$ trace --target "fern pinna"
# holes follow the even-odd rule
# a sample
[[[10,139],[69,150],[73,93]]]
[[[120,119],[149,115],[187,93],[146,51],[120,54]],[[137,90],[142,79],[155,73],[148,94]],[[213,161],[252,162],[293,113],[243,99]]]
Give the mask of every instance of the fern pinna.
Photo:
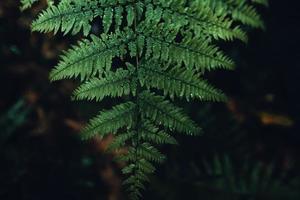
[[[81,79],[81,85],[75,90],[73,98],[79,100],[99,101],[107,97],[125,97],[123,103],[115,106],[110,110],[101,111],[98,116],[92,119],[82,131],[82,139],[88,139],[96,135],[104,137],[111,133],[115,135],[113,142],[109,145],[109,150],[114,151],[121,148],[127,151],[117,159],[128,164],[121,171],[128,177],[124,182],[128,187],[131,199],[138,199],[141,195],[140,190],[144,188],[144,184],[148,179],[148,175],[154,172],[155,168],[154,163],[160,163],[165,160],[165,156],[155,147],[163,144],[176,144],[177,140],[173,136],[173,132],[179,132],[189,135],[199,135],[202,131],[181,109],[172,103],[175,97],[182,99],[197,99],[201,101],[223,101],[227,98],[222,92],[212,86],[204,80],[203,75],[205,71],[222,68],[227,69],[234,69],[234,62],[222,52],[215,44],[221,40],[229,41],[236,39],[246,42],[248,37],[238,24],[243,24],[255,27],[263,27],[263,23],[255,9],[255,4],[267,4],[265,0],[133,0],[61,0],[59,1],[48,1],[49,5],[32,24],[32,31],[78,34],[81,30],[86,38],[62,54],[60,63],[51,71],[50,77],[52,81],[71,78],[77,78]],[[97,18],[102,18],[102,34],[98,35],[92,34],[92,26]],[[22,0],[22,9],[30,7],[36,0]]]

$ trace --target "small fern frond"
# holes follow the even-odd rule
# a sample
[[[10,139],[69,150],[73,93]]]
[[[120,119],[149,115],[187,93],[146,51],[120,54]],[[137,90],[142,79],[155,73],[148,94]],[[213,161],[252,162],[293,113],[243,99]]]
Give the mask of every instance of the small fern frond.
[[[239,39],[243,41],[247,41],[247,37],[245,33],[237,26],[233,27],[233,20],[231,20],[225,16],[216,16],[208,6],[199,1],[195,2],[196,1],[192,2],[190,7],[184,9],[180,6],[178,6],[178,2],[172,2],[166,0],[162,1],[154,2],[154,6],[148,5],[146,13],[146,18],[149,22],[151,20],[157,21],[161,18],[168,24],[176,23],[182,29],[187,26],[191,27],[190,28],[197,37],[203,37],[203,33],[204,34],[215,39],[231,40],[235,39]]]
[[[227,155],[215,155],[212,159],[203,161],[205,171],[199,178],[200,180],[205,176],[210,178],[208,182],[205,178],[205,185],[218,191],[223,192],[225,191],[231,193],[234,199],[241,199],[246,196],[251,196],[252,199],[299,199],[299,184],[293,184],[292,181],[288,181],[285,173],[280,173],[274,171],[275,167],[274,163],[269,164],[260,162],[251,162],[247,159],[243,160],[243,163],[236,163],[235,160]],[[200,188],[204,180],[200,181],[197,181]],[[290,179],[294,180],[291,176]],[[199,171],[197,171],[198,175]]]
[[[257,28],[264,28],[264,24],[261,18],[261,17],[256,10],[254,6],[248,3],[247,0],[203,0],[209,5],[210,5],[213,10],[218,13],[222,14],[226,13],[226,15],[231,17],[234,21],[238,21],[242,23],[243,24],[251,26]],[[267,2],[264,0],[255,0],[251,2],[257,3],[261,2],[259,3],[263,4]]]
[[[239,5],[233,9],[232,13],[232,17],[236,20],[238,20],[245,24],[249,25],[256,28],[264,28],[264,24],[260,16],[257,12],[253,5],[241,4]]]
[[[148,143],[144,143],[140,145],[139,145],[137,149],[136,150],[136,154],[138,157],[142,157],[147,160],[152,162],[161,163],[165,160],[166,157],[157,149],[153,146]]]
[[[175,138],[170,135],[164,131],[161,130],[149,121],[145,121],[142,125],[140,129],[141,131],[141,136],[142,140],[147,141],[152,143],[161,144],[178,144]]]
[[[119,97],[130,94],[130,91],[133,95],[136,87],[135,83],[131,81],[134,75],[132,69],[131,71],[129,70],[119,69],[115,72],[109,72],[105,73],[105,77],[99,78],[95,78],[91,79],[85,83],[82,84],[79,88],[75,90],[74,95],[74,99],[79,100],[84,100],[82,99],[100,101],[105,97],[109,96],[110,97]]]
[[[51,71],[50,75],[50,79],[53,81],[69,78],[77,78],[79,75],[82,81],[91,75],[100,74],[105,71],[110,69],[112,64],[112,59],[117,56],[122,57],[126,52],[126,43],[131,39],[132,33],[130,30],[125,32],[118,32],[114,34],[106,35],[102,35],[99,37],[91,35],[91,40],[85,39],[78,43],[78,45],[73,47],[61,56],[61,60],[57,66]]]
[[[130,164],[127,166],[122,170],[123,174],[127,175],[128,177],[123,183],[123,184],[128,186],[127,190],[129,191],[129,195],[130,199],[134,200],[138,200],[142,196],[140,191],[145,189],[144,183],[149,181],[148,176],[150,174],[154,173],[155,169],[155,168],[150,162],[143,158],[137,158],[135,162],[135,164]]]
[[[21,10],[24,10],[29,8],[32,7],[33,4],[39,0],[21,0],[21,8],[20,6]]]
[[[107,151],[112,151],[119,150],[119,149],[124,147],[125,146],[127,141],[131,140],[136,134],[135,132],[131,131],[132,132],[127,132],[120,134],[117,135],[114,139],[109,145]]]
[[[133,10],[135,4],[140,5],[140,3],[135,3],[134,1],[120,0],[114,0],[110,1],[102,0],[87,1],[77,0],[63,0],[56,6],[52,6],[48,8],[40,14],[37,20],[32,23],[32,30],[42,32],[49,32],[54,31],[55,35],[59,30],[65,34],[71,32],[72,35],[76,34],[82,30],[84,35],[87,36],[91,31],[92,26],[91,23],[96,17],[101,17],[103,21],[103,29],[106,34],[109,31],[113,23],[115,24],[115,28],[119,29],[123,21],[123,17],[126,13],[128,26],[132,25],[135,16]]]
[[[131,102],[127,102],[116,106],[111,109],[112,110],[104,111],[100,112],[100,114],[94,118],[90,120],[87,126],[83,129],[82,134],[82,138],[84,139],[88,139],[96,135],[103,137],[108,134],[111,133],[116,133],[120,128],[124,127],[131,128],[134,122],[134,118],[135,104]]]
[[[165,156],[160,153],[157,149],[148,143],[142,143],[137,147],[133,148],[129,148],[127,154],[120,157],[121,159],[131,163],[122,169],[123,174],[127,175],[128,177],[123,183],[124,185],[128,185],[128,190],[130,194],[130,199],[139,199],[141,196],[140,190],[144,190],[145,188],[144,183],[149,181],[148,175],[154,172],[155,168],[151,162],[161,163],[165,160]]]
[[[210,44],[209,41],[204,38],[201,39],[193,37],[187,36],[183,38],[181,42],[175,42],[174,37],[176,36],[176,32],[171,32],[167,29],[159,26],[155,28],[152,28],[153,32],[140,36],[145,38],[145,45],[146,51],[145,55],[146,59],[153,59],[162,61],[181,65],[183,63],[188,68],[195,68],[198,70],[211,70],[219,68],[231,69],[235,67],[233,61],[223,54],[219,49],[219,48]]]
[[[181,109],[175,106],[161,96],[157,96],[149,92],[145,91],[139,95],[140,103],[140,107],[143,111],[142,113],[145,117],[150,119],[154,121],[157,125],[161,125],[171,130],[176,130],[176,131],[190,135],[197,135],[202,131]]]
[[[139,136],[141,140],[149,142],[156,144],[178,144],[175,138],[170,135],[164,131],[161,130],[148,120],[145,120],[142,124],[139,130]],[[122,148],[126,147],[126,142],[133,140],[137,133],[133,131],[125,133],[119,134],[118,134],[110,144],[108,148],[108,151],[113,151]]]
[[[166,68],[158,67],[159,63],[148,62],[142,65],[141,65],[139,73],[140,77],[141,85],[150,88],[156,88],[164,91],[164,95],[168,95],[172,98],[176,97],[184,97],[188,100],[192,98],[196,98],[201,100],[212,101],[226,101],[226,96],[222,92],[216,89],[211,86],[204,80],[199,78],[196,74],[194,70],[190,69],[185,69],[177,67],[174,67],[170,69]]]

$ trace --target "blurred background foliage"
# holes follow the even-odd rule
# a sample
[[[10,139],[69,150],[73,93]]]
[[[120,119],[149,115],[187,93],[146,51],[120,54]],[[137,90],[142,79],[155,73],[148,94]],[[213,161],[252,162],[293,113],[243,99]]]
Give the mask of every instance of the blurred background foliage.
[[[184,199],[225,200],[252,200],[267,199],[300,200],[300,161],[299,154],[300,134],[299,130],[300,110],[299,82],[300,78],[299,61],[299,44],[300,27],[295,25],[300,18],[297,6],[289,1],[272,0],[268,9],[261,10],[267,25],[265,31],[250,30],[250,40],[247,46],[239,42],[223,45],[225,49],[237,63],[237,69],[232,72],[221,71],[207,74],[208,79],[228,94],[230,100],[225,104],[191,102],[184,107],[204,129],[205,133],[202,137],[179,137],[180,147],[164,147],[163,151],[167,152],[168,159],[152,178],[143,199],[171,200]],[[31,10],[21,13],[19,7],[19,1],[11,0],[0,0],[0,7],[0,131],[0,200],[31,200],[48,199],[97,200],[101,199],[116,200],[127,199],[122,190],[120,167],[113,160],[114,156],[103,152],[110,140],[101,141],[97,138],[84,143],[78,139],[78,133],[87,118],[94,115],[96,110],[109,106],[116,102],[106,101],[100,104],[71,102],[69,97],[76,84],[70,81],[62,81],[51,85],[48,80],[48,72],[57,61],[59,52],[74,43],[74,38],[30,33],[30,23],[33,18],[45,4],[43,2],[34,6]]]

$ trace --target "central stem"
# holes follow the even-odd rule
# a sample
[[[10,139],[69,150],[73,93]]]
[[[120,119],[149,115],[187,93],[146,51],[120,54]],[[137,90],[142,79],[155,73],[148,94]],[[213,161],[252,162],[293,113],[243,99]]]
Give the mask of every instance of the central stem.
[[[134,100],[136,104],[136,115],[135,126],[134,128],[136,132],[136,136],[134,139],[133,144],[136,151],[135,162],[139,161],[138,160],[137,149],[139,147],[140,141],[140,133],[139,135],[140,129],[141,120],[140,105],[140,101],[139,97],[141,90],[141,85],[139,81],[139,69],[140,61],[139,54],[138,37],[138,33],[137,29],[138,23],[138,12],[136,4],[134,4],[134,11],[135,15],[134,24],[134,31],[136,42],[136,47],[135,66],[136,84],[136,94],[134,98]]]

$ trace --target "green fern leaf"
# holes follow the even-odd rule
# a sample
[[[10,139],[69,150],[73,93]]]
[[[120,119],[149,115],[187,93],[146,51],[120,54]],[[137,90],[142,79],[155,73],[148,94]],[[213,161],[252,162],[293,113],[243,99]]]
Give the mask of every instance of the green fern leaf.
[[[188,11],[180,7],[176,1],[170,3],[170,1],[165,0],[160,2],[155,5],[157,6],[165,11],[161,17],[168,23],[174,23],[181,24],[182,28],[186,27],[187,24],[197,37],[201,37],[205,34],[214,38],[215,39],[221,39],[228,40],[239,39],[243,41],[247,41],[247,37],[245,33],[237,26],[233,27],[233,21],[225,16],[227,15],[220,16],[216,16],[210,8],[205,2],[199,1],[192,1]],[[148,16],[156,16],[156,13],[152,13],[147,16],[149,21],[151,18]],[[151,11],[146,10],[150,13]]]
[[[87,36],[91,31],[91,22],[97,17],[101,17],[103,20],[103,24],[104,32],[108,32],[112,24],[114,16],[114,10],[118,10],[118,14],[115,19],[117,20],[117,24],[121,25],[120,24],[120,11],[124,10],[120,8],[129,3],[125,0],[115,0],[111,1],[101,0],[86,1],[78,0],[63,0],[56,6],[52,6],[48,8],[40,14],[37,20],[32,23],[32,30],[36,31],[45,32],[49,32],[54,31],[55,35],[60,29],[65,35],[71,31],[72,34],[77,34],[82,28],[84,36]],[[132,9],[132,5],[127,5],[127,7]],[[134,2],[128,2],[131,4]]]
[[[170,95],[171,99],[175,97],[173,96],[184,97],[188,100],[191,98],[197,98],[201,100],[216,101],[225,101],[226,97],[223,93],[216,89],[211,86],[205,81],[196,76],[196,73],[191,69],[187,69],[187,70],[177,67],[169,69],[160,68],[158,63],[153,63],[149,62],[141,66],[139,72],[141,84],[143,87],[144,85],[150,88],[155,88],[163,90],[165,95]]]
[[[170,135],[164,131],[161,130],[156,126],[149,121],[145,121],[141,127],[141,136],[142,140],[147,141],[152,143],[161,144],[178,144],[175,138]]]
[[[146,60],[151,58],[160,60],[166,62],[171,62],[176,64],[180,64],[184,63],[186,67],[191,68],[195,68],[198,70],[205,69],[210,70],[220,68],[232,69],[234,65],[233,61],[226,56],[215,46],[209,44],[209,41],[205,40],[205,38],[201,39],[188,36],[183,38],[181,42],[174,42],[174,38],[175,38],[177,34],[175,31],[171,32],[165,27],[159,26],[153,29],[150,33],[145,34],[141,33],[145,39],[146,53]],[[141,32],[145,32],[145,29],[149,30],[146,26],[141,28]]]
[[[142,114],[154,121],[159,125],[162,125],[171,130],[175,130],[179,132],[185,133],[189,135],[198,135],[201,131],[201,129],[197,127],[193,121],[189,119],[189,117],[179,108],[175,106],[161,96],[157,96],[152,93],[146,91],[142,93],[139,98],[140,100],[140,108],[144,111]]]
[[[109,146],[107,150],[110,151],[118,150],[126,145],[125,143],[134,137],[137,134],[134,132],[128,132],[126,133],[120,134],[116,136],[112,142],[112,143],[109,144]]]
[[[215,10],[220,13],[224,13],[224,9],[227,14],[227,15],[231,16],[233,20],[238,21],[244,24],[257,28],[264,28],[264,24],[260,16],[256,10],[254,6],[248,3],[247,0],[206,0],[209,5]],[[261,1],[262,5],[265,1],[266,4],[265,0],[259,0],[255,2],[255,0],[253,2],[257,3]]]
[[[120,128],[125,127],[129,128],[133,126],[134,116],[135,104],[131,102],[126,102],[128,103],[121,104],[114,107],[110,110],[106,111],[102,111],[98,116],[90,120],[89,124],[83,129],[82,134],[82,138],[84,139],[88,139],[98,134],[102,137],[110,133],[114,133],[118,131]]]
[[[250,25],[257,28],[264,28],[264,24],[260,17],[253,6],[244,4],[246,5],[240,5],[235,9],[232,12],[232,17],[235,19],[240,21],[245,24]]]
[[[24,10],[29,8],[32,7],[33,4],[39,0],[21,0],[21,10]]]
[[[124,32],[119,32],[115,34],[107,35],[101,35],[101,37],[91,36],[91,40],[84,39],[76,46],[69,50],[62,56],[59,64],[52,71],[50,75],[50,80],[54,81],[67,78],[75,78],[80,76],[82,80],[92,75],[99,74],[111,68],[112,59],[117,56],[122,57],[126,52],[126,42],[130,40],[132,35],[132,31],[128,31]]]
[[[134,82],[130,81],[133,77],[133,72],[128,70],[119,69],[115,72],[107,72],[104,77],[91,79],[85,83],[80,86],[74,93],[74,99],[79,100],[84,100],[82,99],[101,101],[103,98],[108,96],[113,97],[120,97],[125,95],[129,95],[131,91],[132,92],[134,93],[136,87]]]

